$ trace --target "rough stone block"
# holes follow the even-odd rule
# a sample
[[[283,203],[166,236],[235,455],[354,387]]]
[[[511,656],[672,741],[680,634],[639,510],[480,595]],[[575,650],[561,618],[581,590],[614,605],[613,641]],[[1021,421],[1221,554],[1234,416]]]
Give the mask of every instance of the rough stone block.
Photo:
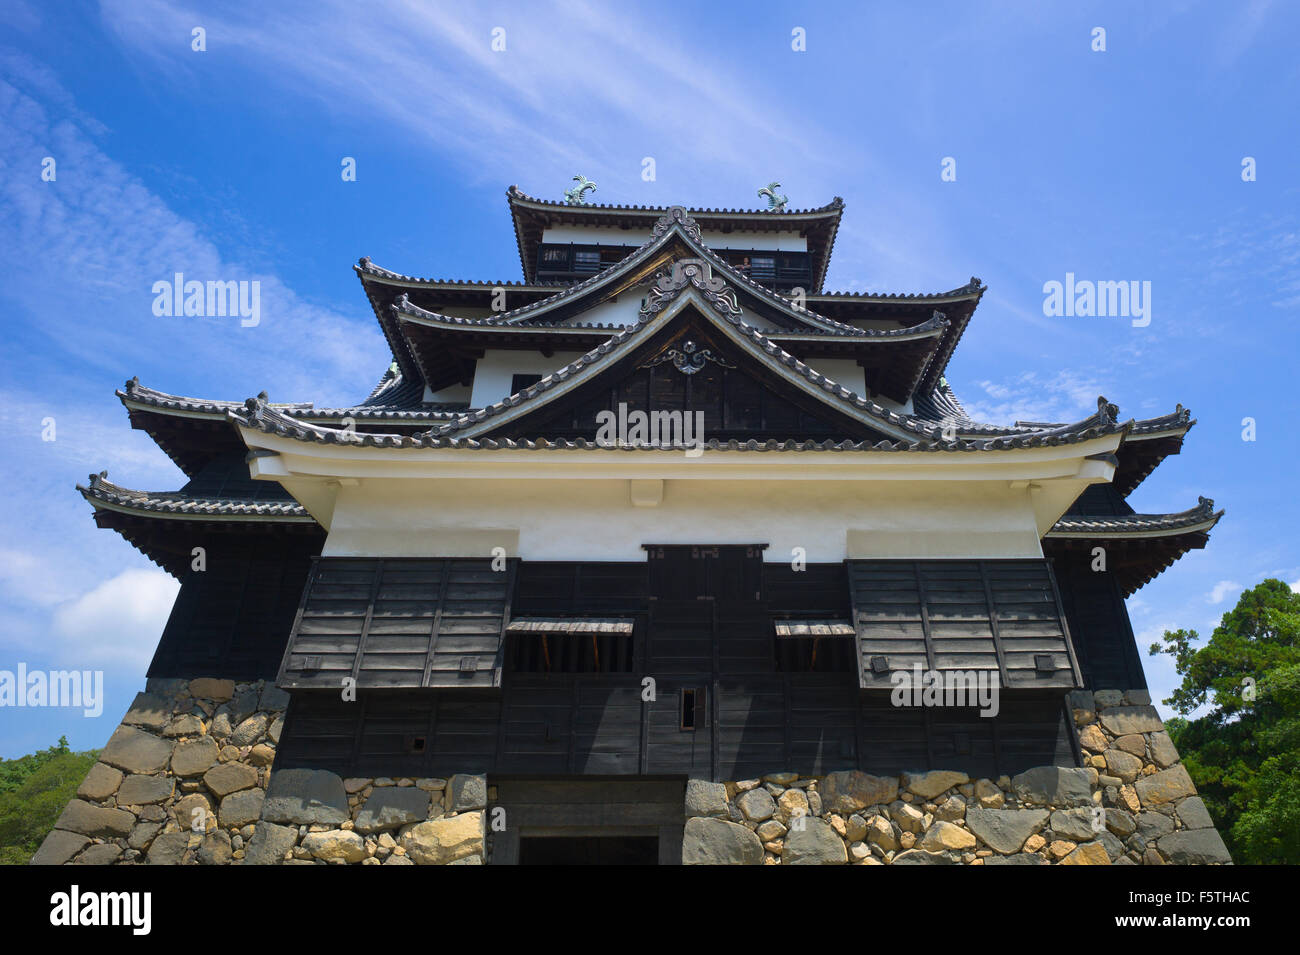
[[[776,802],[765,789],[759,788],[742,794],[737,798],[736,803],[747,820],[754,822],[761,822],[769,819],[776,813]]]
[[[160,730],[166,725],[172,714],[172,702],[169,698],[146,692],[139,692],[135,697],[129,709],[122,719],[122,723],[156,731]]]
[[[817,818],[808,818],[790,829],[785,836],[782,864],[791,865],[846,865],[848,858],[845,843],[827,823]]]
[[[174,744],[137,728],[128,726],[119,726],[114,732],[100,755],[100,761],[129,773],[150,774],[159,772],[166,768],[171,757]]]
[[[205,736],[178,744],[171,757],[171,769],[174,774],[183,778],[201,776],[216,762],[220,748],[214,739]]]
[[[1157,732],[1163,730],[1163,725],[1155,708],[1150,706],[1116,706],[1105,709],[1100,715],[1100,721],[1104,728],[1116,737],[1137,733]]]
[[[1232,860],[1220,835],[1213,829],[1197,829],[1174,832],[1160,838],[1157,845],[1160,851],[1166,856],[1172,864],[1230,864]]]
[[[447,790],[448,809],[452,811],[465,811],[485,808],[487,804],[487,783],[485,775],[467,774],[457,774],[450,778]]]
[[[103,800],[115,794],[124,777],[122,772],[102,762],[97,762],[90,769],[77,791],[76,795],[84,799],[95,801]]]
[[[324,770],[288,769],[273,773],[266,794],[262,817],[266,821],[280,823],[338,825],[349,818],[347,796],[339,775]]]
[[[136,822],[135,815],[124,810],[94,806],[82,800],[73,799],[64,809],[55,824],[55,829],[84,834],[91,837],[111,839],[116,838],[123,838],[129,835]]]
[[[855,770],[830,773],[823,778],[819,787],[825,811],[846,814],[875,805],[892,803],[898,796],[898,778],[874,776]]]
[[[474,855],[483,856],[485,847],[485,812],[475,811],[414,824],[404,830],[398,840],[400,846],[416,865],[446,865]]]
[[[55,828],[48,834],[30,861],[31,865],[61,865],[70,861],[90,843],[90,839],[85,835]]]
[[[243,863],[247,865],[277,865],[283,863],[285,854],[296,845],[298,831],[293,827],[278,825],[264,821],[258,822],[248,845]]]
[[[125,778],[117,793],[117,805],[122,806],[136,806],[163,802],[172,795],[175,789],[175,780],[169,776],[132,775]]]
[[[203,782],[219,799],[232,793],[255,787],[258,783],[258,772],[253,767],[239,763],[228,763],[210,768],[203,776]]]
[[[756,834],[743,826],[721,819],[697,817],[686,820],[684,833],[682,861],[686,865],[759,865],[763,863],[764,850]]]
[[[1048,817],[1048,811],[1041,809],[1011,810],[1003,809],[993,810],[975,807],[968,809],[966,816],[967,827],[995,851],[1004,854],[1018,853],[1029,837],[1041,829]]]
[[[371,833],[424,821],[428,818],[431,799],[428,792],[412,787],[387,787],[374,791],[364,804],[354,821],[357,832]]]
[[[728,818],[728,809],[725,785],[705,780],[689,779],[686,784],[685,801],[685,814],[686,818],[701,817]]]
[[[1177,805],[1177,812],[1185,828],[1190,830],[1212,828],[1214,824],[1201,797],[1193,796],[1185,799]]]
[[[1013,789],[1020,801],[1035,805],[1048,805],[1056,807],[1067,807],[1091,805],[1092,788],[1089,774],[1086,769],[1069,767],[1045,766],[1031,769],[1014,777],[1012,784]]]
[[[227,828],[241,827],[258,821],[265,801],[265,792],[259,788],[252,788],[233,793],[222,799],[218,813],[220,825]]]
[[[1161,806],[1195,794],[1195,787],[1184,766],[1180,764],[1169,769],[1161,771],[1137,780],[1135,787],[1143,807]]]
[[[206,678],[200,678],[189,681],[189,694],[195,698],[211,700],[217,702],[225,702],[231,699],[235,691],[235,685],[233,681],[229,680]]]

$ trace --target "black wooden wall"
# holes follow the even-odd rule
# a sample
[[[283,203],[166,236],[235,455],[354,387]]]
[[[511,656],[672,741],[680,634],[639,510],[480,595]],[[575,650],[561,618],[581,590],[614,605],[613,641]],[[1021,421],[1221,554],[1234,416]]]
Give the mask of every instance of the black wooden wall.
[[[1062,600],[1073,638],[1085,687],[1089,689],[1141,689],[1147,686],[1140,655],[1117,579],[1112,573],[1093,570],[1090,549],[1064,551],[1053,562]]]
[[[181,587],[148,670],[148,677],[189,679],[206,676],[238,680],[275,679],[313,557],[320,550],[323,534],[199,534],[185,543],[205,549],[206,570],[189,569],[181,580]]]
[[[844,643],[843,668],[819,672],[791,671],[773,636],[773,618],[849,619],[849,591],[845,564],[815,564],[798,571],[787,564],[763,563],[761,547],[647,547],[647,561],[620,563],[521,562],[510,608],[511,617],[614,618],[635,620],[631,672],[573,673],[521,672],[505,667],[499,692],[464,689],[362,689],[355,701],[344,701],[338,691],[295,689],[277,766],[315,766],[353,775],[438,775],[457,771],[539,775],[677,775],[730,780],[783,769],[813,774],[854,767],[880,772],[944,767],[993,776],[1047,763],[1073,764],[1075,757],[1060,690],[1020,690],[1004,694],[997,718],[982,718],[974,711],[892,707],[886,692],[860,690],[853,636],[830,639]],[[685,725],[683,692],[694,692],[694,719]],[[514,655],[507,642],[503,660],[538,659],[537,655]],[[509,633],[506,641],[540,639],[535,633]]]
[[[437,690],[413,691],[361,691],[356,702],[344,702],[337,693],[294,691],[276,762],[278,768],[308,767],[329,769],[342,775],[438,776],[464,771],[540,776],[677,774],[721,780],[742,779],[780,770],[810,775],[855,768],[882,774],[931,768],[962,770],[974,776],[1013,774],[1037,765],[1075,765],[1074,743],[1061,696],[1034,693],[1003,697],[997,718],[982,718],[974,709],[894,708],[887,697],[811,675],[791,674],[771,680],[721,681],[715,694],[716,756],[712,749],[713,735],[680,731],[671,681],[660,682],[658,702],[641,702],[639,683],[566,677],[547,686],[517,687],[509,692]]]

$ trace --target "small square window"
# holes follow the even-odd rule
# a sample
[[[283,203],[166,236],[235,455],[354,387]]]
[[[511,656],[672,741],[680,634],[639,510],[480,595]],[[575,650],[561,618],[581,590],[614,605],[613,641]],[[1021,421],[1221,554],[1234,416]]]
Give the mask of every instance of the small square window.
[[[516,394],[529,387],[539,382],[543,376],[539,374],[516,374],[512,376],[511,389],[511,394]]]

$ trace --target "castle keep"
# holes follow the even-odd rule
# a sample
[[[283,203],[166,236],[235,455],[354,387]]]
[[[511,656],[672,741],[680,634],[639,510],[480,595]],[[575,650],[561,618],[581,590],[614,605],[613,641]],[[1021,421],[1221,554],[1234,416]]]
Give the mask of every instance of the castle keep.
[[[1124,599],[1206,539],[1221,515],[1208,500],[1174,513],[1136,514],[1126,499],[1195,424],[1185,409],[1134,421],[1103,397],[1083,421],[990,423],[970,418],[944,373],[986,290],[978,278],[937,294],[836,293],[823,287],[844,204],[794,211],[770,188],[768,210],[687,210],[538,200],[511,187],[507,195],[523,270],[522,282],[479,282],[400,275],[363,258],[354,269],[394,359],[372,392],[353,407],[178,397],[132,379],[118,394],[134,427],[146,431],[189,478],[177,492],[136,491],[97,474],[81,490],[96,517],[182,582],[146,685],[35,861],[432,864],[611,863],[1113,864],[1230,861],[1150,701]]]

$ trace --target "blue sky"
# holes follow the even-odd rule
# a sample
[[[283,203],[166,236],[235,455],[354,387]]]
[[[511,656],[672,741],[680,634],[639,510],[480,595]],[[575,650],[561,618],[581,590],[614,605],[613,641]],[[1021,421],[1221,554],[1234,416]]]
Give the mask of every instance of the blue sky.
[[[848,204],[826,287],[833,290],[940,291],[979,275],[990,287],[947,375],[972,412],[989,420],[1083,418],[1103,393],[1127,415],[1151,416],[1185,403],[1198,420],[1181,456],[1169,459],[1130,499],[1140,511],[1182,511],[1204,493],[1228,510],[1207,549],[1189,555],[1128,602],[1143,647],[1168,626],[1210,630],[1242,589],[1269,575],[1300,581],[1291,400],[1300,294],[1298,9],[1281,3],[824,3],[811,12],[790,4],[447,4],[82,2],[53,4],[8,0],[0,7],[0,231],[10,264],[1,286],[0,467],[0,668],[102,668],[108,696],[97,720],[66,710],[0,710],[0,757],[18,756],[67,735],[74,748],[101,746],[139,688],[176,585],[111,531],[98,531],[73,485],[101,468],[126,486],[173,490],[184,478],[141,432],[133,431],[112,391],[131,375],[165,391],[238,400],[266,388],[274,399],[346,404],[365,396],[389,358],[351,266],[360,255],[407,274],[498,280],[521,278],[504,193],[509,184],[555,199],[578,172],[599,183],[593,201],[757,207],[756,187],[779,178],[794,207],[818,206],[839,194]],[[262,281],[262,323],[153,316],[151,285],[175,272]],[[1141,329],[1120,318],[1045,318],[1042,285],[1069,272],[1088,279],[1151,281],[1152,323]],[[1167,694],[1173,670],[1160,658],[1146,663],[1155,693]],[[358,181],[342,182],[340,161],[356,158]],[[1242,418],[1257,419],[1258,440],[1241,441]],[[1257,181],[1242,182],[1242,157],[1255,157]],[[943,157],[956,159],[957,181],[940,180]],[[40,179],[45,156],[57,160],[55,182]],[[206,30],[206,51],[191,50],[193,28]],[[645,156],[655,158],[656,181],[640,178]],[[1093,28],[1106,30],[1106,51],[1092,50]],[[806,51],[790,48],[794,28],[805,30]],[[41,441],[44,419],[54,418],[56,440]],[[493,29],[505,30],[505,51],[492,50]]]

